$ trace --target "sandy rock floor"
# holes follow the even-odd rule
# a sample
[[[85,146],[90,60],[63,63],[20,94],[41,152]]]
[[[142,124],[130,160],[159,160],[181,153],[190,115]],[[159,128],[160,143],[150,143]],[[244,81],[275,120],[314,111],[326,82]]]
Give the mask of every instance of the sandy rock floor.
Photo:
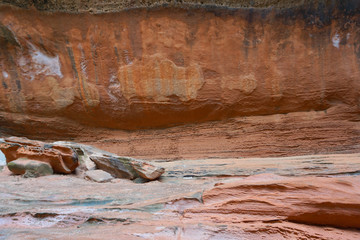
[[[360,221],[360,168],[360,154],[328,155],[304,156],[283,158],[182,160],[169,162],[151,162],[166,167],[166,172],[160,180],[141,184],[134,183],[129,180],[115,179],[108,183],[96,183],[85,180],[73,175],[55,175],[30,179],[14,176],[5,168],[0,174],[0,239],[360,239],[360,229],[341,226],[335,221],[329,225],[325,218],[343,218],[350,223]],[[302,214],[315,214],[324,211],[328,213],[314,223],[293,218]],[[331,203],[324,207],[323,203]]]

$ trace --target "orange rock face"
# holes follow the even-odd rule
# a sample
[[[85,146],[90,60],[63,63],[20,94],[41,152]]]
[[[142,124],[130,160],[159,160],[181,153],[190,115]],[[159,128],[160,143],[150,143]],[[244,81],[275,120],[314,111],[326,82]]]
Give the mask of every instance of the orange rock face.
[[[250,216],[257,218],[269,218],[276,222],[287,221],[305,224],[360,229],[360,207],[359,203],[360,197],[359,191],[354,189],[359,189],[358,183],[345,178],[324,178],[318,177],[298,178],[288,179],[272,175],[266,176],[259,175],[235,182],[222,184],[222,182],[212,189],[205,192],[203,196],[204,206],[200,206],[186,211],[185,217],[191,218],[197,214],[202,215],[206,218],[210,216],[217,221],[225,223],[229,215],[233,214],[240,218]]]
[[[100,14],[78,13],[43,12],[32,8],[24,9],[0,5],[0,133],[49,140],[76,138],[76,142],[85,142],[121,155],[152,159],[157,158],[201,158],[205,156],[229,157],[244,156],[270,156],[341,152],[355,152],[359,150],[360,53],[359,12],[359,1],[350,0],[316,5],[287,4],[272,8],[243,8],[231,9],[215,7],[173,7],[145,8]],[[186,125],[173,128],[163,129],[175,125]],[[214,123],[209,120],[221,120]]]
[[[23,10],[2,6],[1,11],[1,81],[0,94],[1,120],[4,127],[15,128],[19,125],[38,125],[45,129],[59,129],[58,123],[45,124],[49,118],[70,119],[73,127],[78,123],[99,127],[130,129],[171,126],[170,125],[222,119],[237,116],[262,115],[326,109],[340,103],[352,106],[359,110],[360,51],[359,46],[359,16],[354,5],[352,11],[335,7],[327,6],[304,13],[304,9],[298,8],[292,10],[246,9],[231,10],[221,9],[146,9],[99,15],[55,13],[44,13],[33,10]]]

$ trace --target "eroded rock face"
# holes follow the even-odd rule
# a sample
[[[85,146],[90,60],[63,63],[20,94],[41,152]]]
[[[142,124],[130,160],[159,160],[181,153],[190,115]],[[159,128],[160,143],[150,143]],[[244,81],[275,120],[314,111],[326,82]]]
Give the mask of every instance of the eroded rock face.
[[[269,218],[276,222],[286,221],[312,225],[330,226],[340,228],[360,228],[360,207],[359,203],[360,197],[359,186],[359,182],[352,182],[345,179],[313,177],[297,178],[286,178],[273,175],[259,175],[235,182],[227,183],[219,183],[214,188],[204,192],[203,197],[204,205],[194,208],[185,210],[184,218],[190,218],[204,216],[204,220],[211,216],[214,221],[220,221],[224,223],[231,221],[228,216],[230,214],[236,215],[241,218],[251,215],[255,218]]]
[[[76,153],[69,147],[45,143],[40,141],[34,141],[23,138],[11,137],[0,141],[0,148],[6,157],[6,161],[8,164],[13,161],[18,159],[25,158],[30,160],[34,160],[44,162],[50,164],[55,173],[70,173],[74,171],[78,165],[78,158]],[[14,174],[22,174],[16,171],[15,170]]]
[[[354,108],[359,112],[360,51],[359,46],[359,2],[350,0],[321,4],[317,2],[301,5],[286,1],[263,4],[252,0],[254,7],[277,7],[248,9],[239,7],[251,5],[245,1],[233,1],[227,5],[240,8],[230,9],[205,6],[199,9],[188,7],[184,9],[170,8],[141,9],[101,15],[58,13],[45,13],[30,9],[24,10],[4,5],[0,7],[1,51],[0,121],[5,131],[32,134],[42,133],[63,136],[79,133],[83,124],[98,127],[107,127],[119,129],[132,129],[169,126],[179,124],[222,119],[237,116],[264,115],[315,110],[325,110],[340,103]],[[52,6],[55,11],[59,9],[55,3],[49,2],[40,7],[36,2],[36,8],[50,11]],[[69,12],[82,6],[69,6],[62,11]]]

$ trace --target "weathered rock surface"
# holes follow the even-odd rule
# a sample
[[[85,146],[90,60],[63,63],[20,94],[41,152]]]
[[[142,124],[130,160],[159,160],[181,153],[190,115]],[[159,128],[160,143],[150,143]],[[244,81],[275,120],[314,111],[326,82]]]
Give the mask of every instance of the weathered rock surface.
[[[24,176],[25,177],[35,177],[51,175],[53,174],[53,170],[50,164],[45,162],[40,161],[30,160],[26,158],[19,158],[19,159],[12,161],[7,164],[8,169],[13,173],[16,174],[20,174]]]
[[[62,1],[54,0],[41,1],[31,0],[21,0],[11,1],[5,0],[0,3],[2,5],[12,5],[24,8],[35,8],[40,11],[53,12],[82,13],[80,12],[101,13],[106,13],[117,12],[125,10],[140,8],[147,8],[170,7],[193,8],[193,7],[200,8],[211,8],[218,7],[223,8],[227,7],[232,8],[273,8],[277,9],[286,8],[306,7],[310,9],[316,7],[320,4],[324,4],[328,1],[316,0],[305,0],[301,1],[283,0],[200,0],[184,0],[180,2],[175,0],[144,0],[140,1],[122,0],[105,0],[101,2],[86,0],[79,2],[72,0],[60,0]],[[345,3],[343,7],[347,7],[350,8],[356,6],[356,1],[343,0]]]
[[[35,160],[43,162],[50,164],[55,173],[70,173],[74,171],[78,165],[78,161],[77,154],[71,148],[64,146],[57,145],[45,143],[45,142],[29,140],[25,138],[11,137],[10,138],[6,138],[0,141],[0,150],[5,154],[7,165],[11,162],[20,158],[26,158],[31,160]]]
[[[256,218],[265,217],[269,217],[274,221],[287,221],[313,225],[331,226],[341,228],[349,228],[360,229],[360,182],[341,178],[331,178],[309,177],[299,179],[295,178],[292,179],[268,175],[263,176],[256,176],[229,183],[218,183],[216,187],[204,192],[203,197],[204,206],[197,206],[196,208],[186,211],[184,217],[197,213],[213,217],[216,215],[219,217],[216,221],[225,221],[227,214],[235,214],[239,217],[252,215]]]
[[[90,170],[92,171],[87,171],[85,174],[85,178],[91,180],[95,182],[103,183],[104,182],[108,182],[114,179],[109,173],[102,170]]]
[[[154,180],[158,178],[165,172],[165,168],[155,166],[152,164],[136,159],[128,157],[121,157],[114,155],[94,155],[89,158],[96,163],[97,167],[106,171],[110,173],[115,177],[121,178],[134,179],[140,177],[149,180]]]
[[[179,8],[171,3],[166,7],[133,9],[115,13],[124,9],[160,5],[161,1],[132,2],[122,1],[95,2],[53,1],[17,1],[12,3],[23,8],[9,7],[9,0],[0,5],[0,120],[0,134],[19,135],[53,140],[74,138],[78,142],[90,143],[120,155],[151,159],[158,158],[185,158],[255,156],[276,156],[359,151],[360,136],[358,128],[360,91],[359,1],[295,1],[270,1],[203,1],[203,6],[196,1],[184,1]],[[199,125],[187,125],[169,129],[163,128],[178,125],[200,123]],[[97,15],[88,12],[114,12]],[[208,122],[211,120],[225,120],[222,122]],[[234,7],[230,9],[219,5]]]
[[[359,40],[359,2],[355,0],[336,1],[306,1],[310,4],[303,4],[292,1],[266,1],[262,4],[258,1],[230,1],[240,7],[235,9],[219,8],[215,2],[212,7],[136,9],[103,15],[58,13],[55,2],[33,3],[40,9],[39,4],[49,10],[53,7],[54,12],[50,14],[31,9],[20,9],[4,5],[0,7],[0,20],[4,43],[1,47],[0,121],[4,131],[9,133],[36,134],[45,138],[51,136],[65,137],[87,133],[81,129],[85,125],[118,129],[132,129],[173,126],[179,124],[219,120],[239,116],[259,116],[323,110],[342,104],[353,108],[354,113],[359,113]],[[75,9],[107,6],[115,8],[112,2],[101,4],[83,4],[66,7],[69,11]],[[240,8],[252,5],[256,8]],[[114,1],[119,4],[125,1]]]
[[[109,156],[92,156],[90,160],[94,161],[99,169],[102,169],[108,172],[112,175],[119,178],[134,179],[138,176],[135,171],[132,167],[131,164],[128,159],[122,159],[117,157]]]
[[[360,239],[360,233],[358,229],[359,215],[360,179],[358,173],[360,169],[360,159],[359,154],[342,155],[300,156],[291,158],[255,159],[242,159],[239,165],[229,165],[226,160],[214,158],[200,161],[197,166],[195,159],[187,164],[186,160],[168,162],[167,168],[178,171],[178,174],[172,173],[154,181],[139,185],[127,179],[119,179],[100,184],[69,175],[54,175],[41,178],[29,179],[13,176],[5,170],[0,175],[0,237],[8,239],[50,238],[61,239],[70,237],[78,239],[110,239],[117,238],[134,240],[145,239],[194,239],[206,240],[213,239],[286,240],[290,239],[347,240]],[[241,169],[240,165],[244,165],[249,177],[235,177],[233,168]],[[269,173],[252,176],[265,166]],[[197,167],[197,175],[188,171]],[[272,174],[286,174],[286,177]],[[179,172],[183,167],[185,172]],[[207,175],[212,171],[214,175]]]
[[[58,142],[54,142],[54,144],[69,147],[71,148],[77,153],[78,157],[79,165],[77,169],[79,171],[83,173],[84,172],[94,170],[96,169],[96,164],[90,159],[90,155],[95,151],[102,151],[99,149],[95,149],[94,147],[93,151],[90,151],[91,147],[89,146],[78,144],[74,142],[66,142],[60,141]]]
[[[0,148],[4,153],[8,164],[13,161],[25,157],[31,159],[49,163],[56,173],[72,173],[80,164],[80,171],[83,172],[96,169],[96,167],[106,171],[113,175],[114,177],[132,179],[139,177],[149,180],[154,180],[160,177],[165,172],[164,168],[158,167],[138,159],[127,157],[123,157],[89,146],[72,142],[61,142],[48,143],[26,139],[27,138],[9,137],[11,138],[0,139]],[[19,174],[21,173],[13,172]]]
[[[71,172],[69,165],[80,164],[82,173],[98,166],[118,176],[146,183],[138,184],[123,178],[100,184],[72,176],[55,175],[37,179],[26,179],[13,176],[6,169],[0,173],[0,238],[12,239],[41,238],[111,239],[115,237],[123,239],[320,239],[360,239],[359,175],[360,67],[360,2],[356,0],[224,0],[145,1],[117,0],[94,1],[52,0],[43,1],[0,1],[0,136],[17,135],[49,140],[70,140],[90,144],[114,153],[109,153],[82,144],[64,143],[47,144],[20,139],[1,141],[0,146],[11,163],[19,157],[44,158],[59,172]],[[159,178],[164,170],[135,159],[202,159],[167,162],[163,165],[169,170]],[[342,153],[333,156],[277,157],[320,153]],[[80,156],[75,164],[68,149]],[[263,172],[283,175],[268,175],[250,176]],[[250,156],[271,158],[239,159]],[[146,182],[143,177],[160,181]]]
[[[187,125],[161,129],[151,129],[131,132],[127,131],[102,129],[97,131],[91,130],[93,136],[79,137],[76,141],[91,145],[122,156],[129,156],[140,159],[165,159],[163,160],[218,158],[260,157],[264,158],[269,157],[340,153],[358,153],[360,149],[360,137],[359,126],[360,116],[355,109],[344,105],[339,105],[324,111],[318,111],[302,112],[264,116],[258,116],[240,117],[226,120]]]

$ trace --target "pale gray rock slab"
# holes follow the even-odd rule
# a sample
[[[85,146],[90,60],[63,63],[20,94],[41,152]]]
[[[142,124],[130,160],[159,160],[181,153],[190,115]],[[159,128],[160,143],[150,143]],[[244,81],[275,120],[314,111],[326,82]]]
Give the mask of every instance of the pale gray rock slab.
[[[25,177],[30,178],[44,176],[51,175],[53,174],[53,170],[50,164],[45,162],[27,159],[28,158],[19,158],[19,159],[12,161],[7,164],[7,166],[9,170],[16,174],[21,174]]]
[[[114,179],[111,174],[102,170],[90,170],[85,173],[85,178],[92,181],[101,183],[104,182],[108,182]]]

